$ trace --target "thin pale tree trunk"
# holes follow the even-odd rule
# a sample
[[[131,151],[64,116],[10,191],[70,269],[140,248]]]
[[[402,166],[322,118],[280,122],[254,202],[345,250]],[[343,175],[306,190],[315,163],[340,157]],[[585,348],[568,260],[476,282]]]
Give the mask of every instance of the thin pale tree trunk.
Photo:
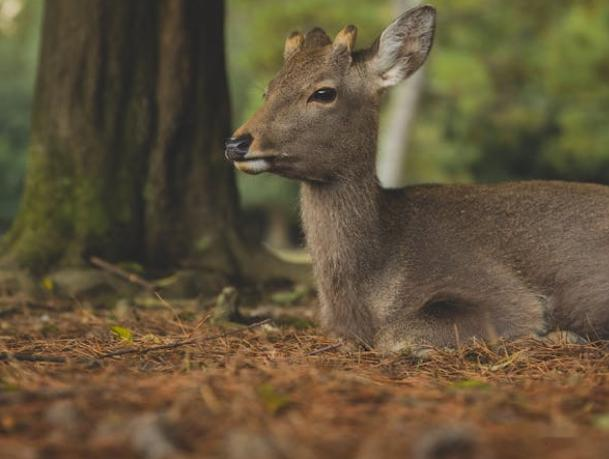
[[[377,164],[377,174],[384,188],[398,188],[406,185],[407,180],[406,167],[408,151],[413,126],[416,116],[420,95],[425,82],[425,66],[407,80],[394,89],[391,98],[387,117],[379,141],[379,152]],[[419,1],[407,0],[393,0],[395,14],[398,15],[417,5]]]

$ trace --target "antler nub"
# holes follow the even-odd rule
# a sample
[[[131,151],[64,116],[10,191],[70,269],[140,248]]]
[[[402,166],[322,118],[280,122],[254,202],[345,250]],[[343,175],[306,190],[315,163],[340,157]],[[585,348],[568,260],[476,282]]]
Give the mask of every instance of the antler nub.
[[[307,32],[305,36],[304,43],[304,48],[311,49],[321,48],[331,44],[333,42],[330,38],[322,28],[318,27],[314,27],[314,28]]]
[[[337,35],[334,41],[334,48],[345,47],[351,52],[355,46],[357,35],[357,27],[353,25],[348,25],[343,28]]]
[[[296,31],[291,33],[288,37],[285,42],[284,49],[284,60],[286,60],[301,49],[304,43],[304,35],[300,32]]]

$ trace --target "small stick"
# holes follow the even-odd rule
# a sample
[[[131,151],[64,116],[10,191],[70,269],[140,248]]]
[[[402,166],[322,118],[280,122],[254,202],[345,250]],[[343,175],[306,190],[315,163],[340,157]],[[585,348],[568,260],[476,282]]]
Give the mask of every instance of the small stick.
[[[142,277],[136,274],[123,269],[118,266],[101,259],[98,257],[91,257],[90,262],[95,266],[101,269],[117,276],[129,282],[144,288],[155,296],[160,301],[162,305],[166,307],[171,311],[183,332],[186,333],[182,323],[179,318],[179,316],[173,306],[159,294],[155,285],[151,283]]]
[[[72,359],[60,356],[38,354],[0,352],[0,361],[8,361],[13,360],[31,362],[42,362],[59,363],[63,364],[73,362],[71,361],[88,364],[93,364],[99,360],[117,356],[136,353],[145,354],[154,351],[174,349],[183,346],[200,342],[204,342],[236,335],[271,322],[270,318],[247,326],[243,328],[223,333],[202,338],[195,338],[173,342],[168,344],[152,346],[147,348],[127,348],[99,355],[97,358],[88,358]]]
[[[0,316],[12,314],[26,308],[29,309],[38,309],[55,312],[73,311],[73,306],[67,302],[60,302],[54,301],[46,303],[42,302],[36,302],[30,299],[19,297],[8,297],[4,298],[0,297]]]
[[[333,350],[340,348],[343,344],[342,342],[338,342],[340,343],[331,344],[310,352],[305,355],[309,356],[313,356],[316,355]]]
[[[68,363],[68,358],[60,356],[46,355],[34,354],[22,353],[18,353],[0,352],[0,361],[8,361],[12,360],[34,362]]]
[[[8,316],[12,314],[17,313],[21,308],[17,306],[7,306],[9,307],[0,308],[0,317]]]
[[[33,391],[29,390],[12,393],[0,394],[0,405],[21,403],[33,401],[44,400],[44,401],[57,399],[58,398],[65,398],[73,396],[76,392],[71,389],[58,389],[56,390],[47,390]]]
[[[271,322],[270,318],[247,326],[243,328],[223,333],[202,338],[194,338],[177,341],[170,343],[143,348],[125,348],[99,355],[96,359],[102,359],[136,353],[139,354],[145,354],[154,351],[175,349],[182,346],[204,342],[236,335]]]
[[[97,257],[91,257],[90,262],[95,266],[101,269],[109,272],[128,281],[129,282],[140,286],[152,292],[156,292],[156,288],[154,285],[135,273],[129,272],[115,265],[101,259]]]

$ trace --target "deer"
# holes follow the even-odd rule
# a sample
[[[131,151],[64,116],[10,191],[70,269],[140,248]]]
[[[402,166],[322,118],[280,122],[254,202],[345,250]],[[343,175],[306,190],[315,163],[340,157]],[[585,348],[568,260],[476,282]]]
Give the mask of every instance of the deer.
[[[358,28],[346,25],[332,41],[322,29],[293,33],[285,40],[283,66],[268,85],[261,107],[226,142],[225,154],[238,170],[250,174],[273,173],[301,182],[301,218],[318,291],[320,324],[329,332],[347,341],[388,353],[437,347],[453,348],[473,339],[490,342],[528,337],[551,338],[558,332],[569,341],[609,338],[609,186],[544,180],[485,184],[425,184],[384,190],[376,175],[375,163],[381,99],[387,89],[408,78],[424,64],[433,44],[437,12],[432,6],[424,5],[409,10],[392,22],[368,49],[354,50]]]

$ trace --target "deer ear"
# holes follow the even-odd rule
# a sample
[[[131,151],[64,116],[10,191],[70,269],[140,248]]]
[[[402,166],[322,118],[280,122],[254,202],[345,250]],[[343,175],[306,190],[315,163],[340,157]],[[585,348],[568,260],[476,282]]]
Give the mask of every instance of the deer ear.
[[[301,49],[303,47],[304,39],[304,35],[301,33],[296,31],[291,33],[288,37],[285,42],[283,55],[285,60],[286,60]]]
[[[405,79],[417,70],[425,61],[432,46],[435,27],[436,10],[430,6],[422,6],[409,10],[403,14],[387,27],[375,44],[368,64],[373,74],[377,76],[378,83],[381,88],[390,87]]]

